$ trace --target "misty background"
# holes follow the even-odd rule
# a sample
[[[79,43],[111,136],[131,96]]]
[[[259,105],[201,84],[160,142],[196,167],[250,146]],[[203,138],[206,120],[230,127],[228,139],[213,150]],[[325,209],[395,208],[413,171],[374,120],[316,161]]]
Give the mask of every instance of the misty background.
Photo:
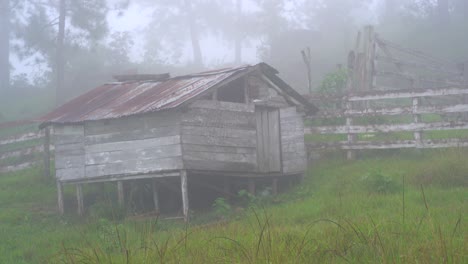
[[[0,0],[0,122],[37,116],[69,99],[112,79],[114,74],[151,73],[170,73],[174,76],[186,73],[264,61],[278,69],[282,77],[301,93],[308,93],[307,71],[300,52],[309,47],[311,51],[312,85],[315,90],[319,90],[327,76],[337,71],[339,65],[345,65],[348,52],[353,48],[357,32],[365,25],[372,24],[381,36],[403,46],[420,50],[440,58],[457,63],[466,62],[468,58],[468,1],[464,0],[92,0]]]

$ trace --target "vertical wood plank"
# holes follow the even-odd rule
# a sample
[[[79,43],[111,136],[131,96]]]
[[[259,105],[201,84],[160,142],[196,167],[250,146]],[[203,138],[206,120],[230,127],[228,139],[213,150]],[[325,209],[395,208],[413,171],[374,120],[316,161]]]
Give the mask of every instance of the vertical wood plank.
[[[119,206],[124,206],[124,190],[123,181],[117,181],[117,186],[118,202]]]
[[[280,144],[279,121],[279,111],[276,109],[268,111],[269,143],[268,142],[270,152],[266,154],[268,154],[269,162],[268,161],[269,167],[269,172],[278,172],[281,170],[280,149]]]
[[[44,145],[43,149],[44,149],[43,155],[44,161],[44,175],[45,179],[49,179],[50,177],[50,128],[48,125],[45,129],[44,127]]]
[[[277,195],[278,193],[278,177],[277,179],[276,177],[272,179],[272,193],[273,195]]]
[[[156,213],[159,214],[160,212],[159,200],[158,189],[158,183],[157,179],[152,179],[152,184],[153,198],[154,208]]]
[[[356,135],[354,134],[348,133],[347,136],[347,141],[349,144],[353,144],[354,143],[356,139]],[[352,160],[355,159],[355,151],[353,150],[347,150],[347,158],[348,160]],[[353,125],[353,118],[349,117],[346,118],[346,123],[347,129],[349,132],[349,127]],[[346,104],[346,110],[352,110],[352,102],[347,101]]]
[[[184,218],[184,221],[187,222],[189,221],[189,214],[188,216],[189,208],[188,190],[187,181],[187,171],[185,170],[181,170],[180,174],[181,180],[181,184],[182,202],[182,206]]]
[[[212,94],[212,99],[213,101],[217,101],[218,99],[218,89],[215,89]]]
[[[413,109],[412,107],[413,113],[413,122],[416,123],[420,123],[421,121],[421,115],[417,114],[414,114],[418,109],[420,105],[421,101],[421,99],[419,98],[413,98]],[[417,131],[412,135],[414,135],[414,139],[417,147],[423,146],[422,145],[422,131]]]
[[[256,112],[256,125],[257,145],[257,162],[258,170],[262,172],[265,171],[265,158],[263,150],[264,150],[263,143],[264,145],[263,137],[263,133],[262,114],[257,107]]]
[[[84,204],[83,197],[82,184],[76,184],[76,189],[77,207],[77,211],[79,216],[82,216],[84,213]]]
[[[255,183],[255,179],[253,178],[248,178],[248,191],[251,195],[255,195],[256,189]]]
[[[63,184],[59,181],[58,180],[56,181],[57,187],[57,192],[58,206],[59,212],[62,216],[64,213],[64,207],[63,190]]]
[[[223,197],[226,199],[224,200],[229,200],[230,198],[230,182],[229,177],[225,176],[224,178],[223,176]]]
[[[247,81],[246,78],[244,78],[241,80],[244,92],[244,103],[248,104],[250,103],[249,90],[249,86]]]
[[[269,163],[270,146],[269,145],[269,133],[268,116],[268,112],[267,110],[263,110],[262,112],[261,110],[262,120],[262,136],[263,144],[262,142],[263,150],[263,154],[264,162],[263,160],[264,166],[264,172],[267,172],[270,166]]]

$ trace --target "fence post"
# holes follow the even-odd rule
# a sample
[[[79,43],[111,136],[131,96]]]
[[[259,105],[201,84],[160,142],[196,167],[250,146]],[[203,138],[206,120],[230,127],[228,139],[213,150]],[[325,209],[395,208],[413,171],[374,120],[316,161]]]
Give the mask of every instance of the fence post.
[[[43,147],[44,151],[43,155],[44,161],[44,175],[45,179],[49,179],[50,177],[50,126],[49,128],[48,126],[44,128],[44,143]]]
[[[350,146],[354,143],[356,139],[356,135],[349,132],[350,131],[350,127],[353,126],[353,118],[348,116],[347,118],[346,116],[346,125],[348,133],[347,134],[347,141]],[[349,149],[347,151],[347,158],[348,160],[352,160],[355,159],[355,150]],[[352,109],[352,102],[348,101],[346,101],[346,109],[347,111]]]
[[[421,115],[416,113],[421,103],[421,99],[418,97],[412,99],[413,103],[412,111],[413,113],[413,122],[416,123],[420,123],[421,121]],[[413,133],[416,146],[417,147],[423,146],[422,145],[422,131],[417,131]]]
[[[374,78],[374,71],[375,49],[376,49],[375,42],[375,37],[374,28],[371,26],[367,26],[365,29],[365,46],[364,44],[365,52],[364,50],[365,54],[364,82],[363,84],[365,88],[363,89],[367,91],[372,90],[373,86]]]

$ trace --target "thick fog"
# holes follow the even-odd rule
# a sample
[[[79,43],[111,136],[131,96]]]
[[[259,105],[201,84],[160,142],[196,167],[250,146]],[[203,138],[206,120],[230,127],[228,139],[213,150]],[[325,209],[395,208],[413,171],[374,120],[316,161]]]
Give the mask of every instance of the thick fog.
[[[300,50],[311,48],[312,87],[317,90],[326,75],[337,70],[337,66],[346,64],[347,53],[353,47],[358,30],[368,24],[374,25],[379,34],[399,44],[427,52],[454,62],[466,61],[468,34],[468,2],[463,0],[254,0],[108,0],[85,1],[53,0],[32,1],[26,0],[2,0],[0,20],[0,71],[2,99],[37,94],[39,90],[41,95],[37,100],[45,101],[49,109],[65,100],[112,79],[112,75],[126,73],[157,73],[170,72],[173,76],[184,73],[243,64],[252,64],[263,61],[278,69],[282,77],[301,93],[307,93],[307,73]],[[2,114],[3,122],[7,119],[7,114]]]

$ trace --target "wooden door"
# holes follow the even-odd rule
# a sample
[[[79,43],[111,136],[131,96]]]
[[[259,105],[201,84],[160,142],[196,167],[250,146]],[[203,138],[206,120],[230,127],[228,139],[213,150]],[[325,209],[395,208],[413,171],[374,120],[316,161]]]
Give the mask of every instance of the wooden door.
[[[257,158],[258,170],[261,172],[281,172],[280,139],[279,114],[279,110],[274,108],[257,107],[256,110],[257,136]]]

